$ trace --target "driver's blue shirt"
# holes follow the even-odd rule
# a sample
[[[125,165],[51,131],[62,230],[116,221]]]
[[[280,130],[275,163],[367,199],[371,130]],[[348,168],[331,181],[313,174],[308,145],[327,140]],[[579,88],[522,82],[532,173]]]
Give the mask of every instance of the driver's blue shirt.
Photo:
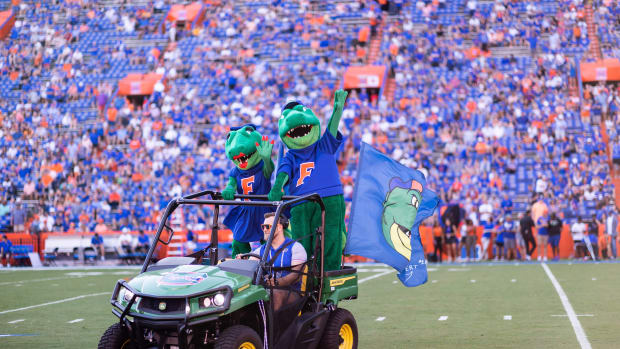
[[[299,242],[290,242],[294,240],[287,238],[284,241],[276,250],[272,246],[268,252],[267,261],[270,262],[275,257],[272,266],[278,268],[284,268],[304,263],[307,259],[307,255],[305,250]],[[276,272],[276,278],[281,278],[291,273],[292,272],[286,270]],[[266,249],[266,244],[263,244],[262,246],[254,251],[253,252],[263,256]],[[301,286],[301,279],[294,284],[290,285],[299,290]]]

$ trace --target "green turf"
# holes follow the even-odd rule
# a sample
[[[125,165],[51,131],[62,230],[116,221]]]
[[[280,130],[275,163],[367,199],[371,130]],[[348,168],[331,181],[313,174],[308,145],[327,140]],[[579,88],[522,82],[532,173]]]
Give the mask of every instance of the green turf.
[[[537,264],[503,265],[431,266],[428,284],[415,288],[406,288],[399,283],[394,272],[360,283],[359,299],[340,303],[355,314],[360,334],[360,348],[409,348],[413,347],[436,348],[579,348],[578,343],[569,320],[566,316],[551,316],[566,314],[559,297],[541,266]],[[29,337],[0,337],[0,348],[94,348],[104,330],[115,321],[109,302],[109,296],[117,279],[130,276],[138,270],[90,270],[0,271],[0,313],[4,311],[79,296],[107,292],[106,294],[4,314],[0,314],[0,334],[37,334]],[[594,317],[578,317],[593,348],[616,348],[620,344],[618,291],[620,287],[620,279],[616,276],[620,270],[620,264],[549,264],[550,268],[564,289],[577,314],[592,314]],[[359,272],[359,280],[375,275],[387,267],[360,267],[368,271]],[[84,318],[84,321],[71,324],[67,321]],[[438,321],[439,316],[449,316],[447,321]],[[13,324],[7,322],[18,319],[26,320]],[[512,315],[511,321],[504,320],[504,315]],[[375,321],[380,317],[385,317],[384,321]]]

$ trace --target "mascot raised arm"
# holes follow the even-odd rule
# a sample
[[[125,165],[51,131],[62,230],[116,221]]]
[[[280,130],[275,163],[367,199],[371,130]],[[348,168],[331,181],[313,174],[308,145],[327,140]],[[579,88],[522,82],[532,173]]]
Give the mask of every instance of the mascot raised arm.
[[[227,186],[222,192],[222,197],[226,200],[233,200],[235,193],[247,195],[263,195],[268,194],[271,188],[271,178],[274,168],[274,164],[271,158],[273,143],[259,133],[256,126],[252,124],[247,124],[240,127],[231,127],[225,146],[225,154],[236,166],[230,171]],[[233,259],[237,254],[247,253],[251,251],[250,242],[263,240],[263,234],[261,227],[264,218],[264,214],[273,209],[266,207],[235,206],[222,222],[233,231],[232,254]]]
[[[338,171],[335,155],[344,138],[338,129],[347,95],[347,91],[339,90],[335,94],[334,108],[326,130],[321,137],[320,122],[312,110],[299,102],[289,102],[284,107],[278,124],[280,137],[288,149],[278,168],[275,182],[269,194],[269,199],[278,201],[282,198],[284,185],[288,183],[288,195],[300,195],[318,193],[322,198],[326,208],[325,225],[325,258],[324,262],[325,270],[339,270],[342,259],[343,238],[346,230],[344,221],[345,209],[343,190]],[[313,253],[313,240],[311,235],[321,224],[321,212],[318,204],[311,202],[303,202],[291,208],[291,234],[294,240],[303,237],[300,241],[310,257]]]

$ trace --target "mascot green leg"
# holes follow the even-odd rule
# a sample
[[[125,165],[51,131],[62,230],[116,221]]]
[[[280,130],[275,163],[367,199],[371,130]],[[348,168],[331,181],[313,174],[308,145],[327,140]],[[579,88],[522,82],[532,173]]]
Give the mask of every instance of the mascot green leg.
[[[345,229],[344,217],[345,211],[345,203],[342,195],[337,195],[322,198],[326,208],[325,225],[325,262],[324,267],[326,271],[340,269],[342,259],[343,233]],[[314,233],[321,223],[321,211],[319,205],[313,202],[306,202],[291,208],[291,215],[292,237],[295,239]],[[304,247],[309,257],[312,255],[314,240],[311,236],[299,240]]]
[[[237,254],[242,254],[251,252],[251,248],[250,243],[246,243],[234,240],[232,242],[232,258],[235,258]]]

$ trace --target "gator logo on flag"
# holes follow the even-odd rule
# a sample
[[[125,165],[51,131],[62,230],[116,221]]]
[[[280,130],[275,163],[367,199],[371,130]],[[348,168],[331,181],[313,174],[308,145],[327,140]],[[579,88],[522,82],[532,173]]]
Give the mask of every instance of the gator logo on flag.
[[[356,183],[349,223],[348,235],[345,253],[363,256],[390,265],[398,271],[398,277],[404,285],[412,287],[425,283],[427,278],[426,260],[418,229],[422,221],[433,214],[439,202],[437,195],[426,187],[426,180],[421,172],[402,165],[367,144],[362,143]]]

